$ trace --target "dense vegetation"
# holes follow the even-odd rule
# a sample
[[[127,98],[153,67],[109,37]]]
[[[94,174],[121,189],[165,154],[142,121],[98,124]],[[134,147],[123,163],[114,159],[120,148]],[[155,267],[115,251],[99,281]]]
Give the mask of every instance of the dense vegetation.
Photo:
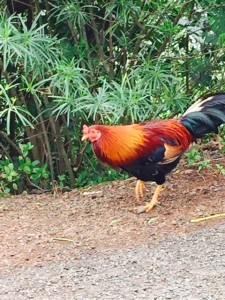
[[[37,187],[43,189],[53,189],[58,186],[72,188],[115,178],[117,172],[101,166],[93,157],[89,146],[85,147],[80,141],[82,125],[97,123],[130,123],[156,118],[168,118],[183,112],[189,103],[203,93],[225,89],[225,2],[216,0],[168,0],[137,1],[132,0],[92,1],[73,0],[37,1],[8,0],[0,3],[0,69],[1,73],[0,92],[0,150],[0,169],[1,175],[0,194],[19,192]]]

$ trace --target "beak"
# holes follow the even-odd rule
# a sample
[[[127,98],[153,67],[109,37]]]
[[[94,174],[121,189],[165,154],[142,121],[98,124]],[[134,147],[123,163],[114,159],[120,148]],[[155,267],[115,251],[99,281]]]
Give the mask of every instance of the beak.
[[[88,136],[87,135],[83,135],[81,139],[81,141],[84,141],[88,139]]]

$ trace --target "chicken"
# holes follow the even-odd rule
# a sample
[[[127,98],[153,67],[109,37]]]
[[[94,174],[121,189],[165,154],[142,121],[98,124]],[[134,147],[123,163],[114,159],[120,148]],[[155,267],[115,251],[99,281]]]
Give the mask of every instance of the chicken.
[[[135,191],[137,200],[143,197],[145,182],[150,181],[156,182],[157,186],[151,202],[145,206],[145,211],[149,211],[158,203],[158,199],[162,186],[166,179],[166,175],[176,167],[182,155],[188,148],[192,142],[206,134],[212,132],[218,133],[218,127],[225,122],[225,93],[220,93],[212,94],[205,96],[195,103],[185,112],[183,116],[177,119],[161,120],[155,120],[144,123],[120,126],[93,125],[89,127],[85,125],[83,127],[83,134],[82,141],[88,139],[91,143],[93,151],[96,156],[102,163],[115,168],[121,168],[138,179]]]

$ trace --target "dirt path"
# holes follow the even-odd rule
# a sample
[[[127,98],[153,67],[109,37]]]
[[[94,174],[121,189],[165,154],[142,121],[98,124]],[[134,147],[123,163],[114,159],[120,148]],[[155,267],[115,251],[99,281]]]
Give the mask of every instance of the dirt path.
[[[152,297],[142,299],[178,299],[169,297],[169,290],[165,290],[164,296],[168,293],[168,297],[160,298],[156,291],[166,279],[168,273],[178,280],[186,280],[183,287],[193,284],[190,278],[199,278],[198,284],[205,286],[215,279],[215,285],[220,292],[221,287],[220,282],[224,277],[224,244],[225,230],[224,225],[225,219],[221,218],[197,223],[190,223],[192,219],[218,213],[225,213],[225,177],[215,168],[205,169],[199,174],[196,169],[183,166],[170,176],[161,197],[161,206],[148,213],[138,214],[136,209],[138,205],[134,200],[134,188],[136,181],[133,179],[96,186],[87,190],[78,190],[63,194],[54,195],[28,195],[2,199],[0,206],[0,236],[1,240],[0,249],[0,299],[51,299],[54,294],[53,299],[140,299],[146,295],[143,289],[138,290],[138,285],[144,286],[143,280],[146,280],[146,291],[150,292],[149,285],[156,285],[153,290],[156,298]],[[214,270],[209,261],[215,257],[215,266],[223,268],[218,271],[221,279],[215,274],[211,276],[209,281],[204,281],[204,276],[195,272],[195,276],[189,277],[185,275],[186,268],[191,275],[192,261],[196,270],[201,264],[204,270],[204,256],[206,261],[205,273]],[[93,298],[84,291],[79,294],[77,289],[79,284],[84,286],[88,283],[85,278],[90,273],[92,283],[96,277],[99,282]],[[109,292],[108,296],[104,298],[109,279],[117,273],[121,269],[115,288],[122,289],[120,294],[116,295],[113,286],[107,288]],[[129,277],[133,278],[127,298],[123,298],[123,290]],[[225,292],[221,290],[222,298],[218,298],[212,288],[212,297],[205,298],[198,295],[193,299],[225,299]],[[100,280],[106,283],[100,298],[95,294],[101,290]],[[160,259],[162,259],[162,276],[155,272],[155,268],[160,270]],[[225,164],[224,158],[216,159],[213,163]],[[149,191],[146,196],[148,201],[151,197],[151,184],[149,184]],[[149,280],[149,269],[156,275]],[[140,265],[136,270],[136,265],[131,263],[132,259]],[[179,266],[183,273],[179,275],[176,271]],[[125,276],[126,272],[130,274],[134,269],[134,274]],[[108,262],[110,270],[110,276],[107,270]],[[135,284],[138,275],[139,285]],[[138,298],[131,298],[137,293]],[[46,289],[52,293],[45,294]],[[91,290],[94,294],[94,283]],[[77,296],[72,296],[76,290]],[[205,236],[209,239],[204,240]]]
[[[166,237],[153,241],[149,241],[145,244],[127,249],[123,249],[101,253],[86,253],[78,258],[72,257],[68,261],[64,260],[46,263],[42,265],[22,268],[0,274],[1,285],[0,294],[0,300],[16,300],[33,299],[42,300],[46,299],[63,300],[90,300],[97,299],[134,300],[138,299],[161,300],[170,299],[175,300],[225,300],[225,246],[224,242],[225,234],[225,224],[217,224],[216,228],[208,228],[184,235]]]

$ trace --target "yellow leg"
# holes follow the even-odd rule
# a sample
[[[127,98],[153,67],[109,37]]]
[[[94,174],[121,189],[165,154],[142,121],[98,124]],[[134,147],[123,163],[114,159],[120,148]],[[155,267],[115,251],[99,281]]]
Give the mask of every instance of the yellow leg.
[[[142,199],[144,194],[145,188],[145,183],[143,181],[139,180],[138,180],[136,184],[135,191],[136,198],[139,203],[141,197]]]
[[[157,186],[152,199],[150,203],[146,204],[145,209],[146,212],[150,211],[156,204],[157,206],[158,201],[158,197],[163,187],[162,185],[157,185]]]

